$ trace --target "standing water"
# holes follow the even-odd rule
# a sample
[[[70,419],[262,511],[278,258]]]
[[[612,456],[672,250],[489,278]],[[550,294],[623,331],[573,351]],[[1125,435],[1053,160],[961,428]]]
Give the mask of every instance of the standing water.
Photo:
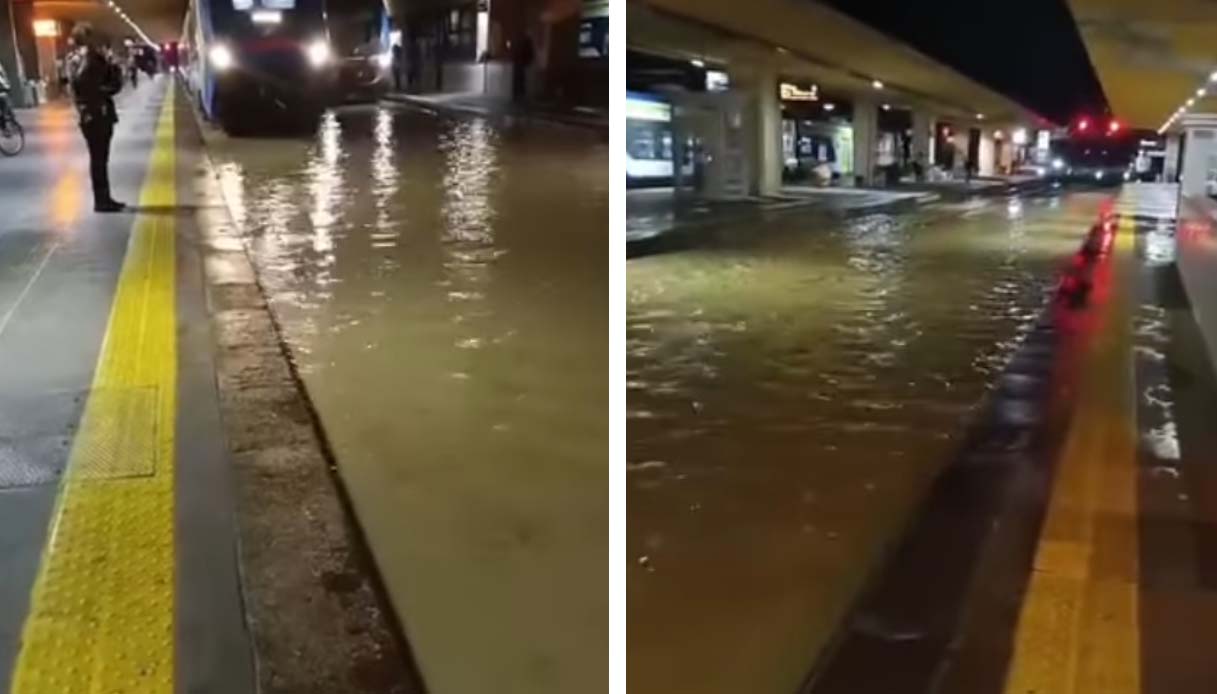
[[[325,116],[314,141],[217,139],[209,144],[227,199],[248,237],[259,273],[335,451],[339,468],[431,693],[493,692],[531,694],[602,691],[607,680],[608,392],[607,148],[597,136],[573,129],[448,118],[384,106],[342,110]]]
[[[910,215],[829,222],[791,216],[722,233],[719,241],[699,250],[633,260],[628,265],[628,677],[630,694],[791,694],[805,678],[887,545],[895,541],[921,495],[958,445],[971,416],[1024,335],[1032,329],[1065,256],[1075,251],[1098,207],[1101,195],[1073,195],[932,208]]]

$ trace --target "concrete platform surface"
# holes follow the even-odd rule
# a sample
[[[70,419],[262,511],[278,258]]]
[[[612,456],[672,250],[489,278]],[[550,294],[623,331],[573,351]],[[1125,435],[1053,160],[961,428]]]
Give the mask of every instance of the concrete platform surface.
[[[29,136],[25,152],[0,163],[0,431],[0,545],[4,546],[0,603],[0,682],[14,692],[86,691],[124,687],[139,691],[254,692],[254,670],[239,587],[231,487],[211,363],[212,347],[194,255],[184,243],[196,235],[189,217],[177,214],[177,169],[192,162],[176,145],[170,79],[161,76],[121,95],[111,168],[114,195],[134,206],[126,214],[94,215],[85,149],[73,109],[61,103],[19,113]],[[187,500],[175,504],[180,487]]]

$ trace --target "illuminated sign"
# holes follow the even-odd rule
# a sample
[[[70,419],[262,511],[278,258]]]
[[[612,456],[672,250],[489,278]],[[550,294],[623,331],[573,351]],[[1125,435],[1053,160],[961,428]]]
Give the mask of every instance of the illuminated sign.
[[[726,72],[717,70],[707,70],[706,73],[705,83],[706,91],[714,92],[715,91],[726,91],[730,85],[728,74]]]
[[[1020,128],[1015,129],[1012,136],[1013,143],[1017,145],[1025,145],[1028,141],[1028,133],[1026,128]]]
[[[786,101],[814,101],[818,100],[818,89],[816,85],[811,85],[809,89],[805,89],[792,83],[782,82],[779,87],[781,100]]]
[[[663,122],[671,122],[671,107],[668,103],[651,99],[643,96],[627,93],[626,104],[626,117],[633,120]]]
[[[51,38],[59,36],[58,24],[56,20],[50,19],[38,19],[33,21],[33,27],[34,35],[38,37],[49,37]]]

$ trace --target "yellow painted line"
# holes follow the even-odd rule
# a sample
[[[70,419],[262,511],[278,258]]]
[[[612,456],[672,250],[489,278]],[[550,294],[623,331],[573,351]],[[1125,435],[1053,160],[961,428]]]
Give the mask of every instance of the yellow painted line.
[[[137,217],[118,282],[93,384],[68,462],[36,582],[12,684],[12,694],[172,694],[174,662],[174,448],[176,401],[175,227],[173,215],[157,214]],[[174,96],[171,86],[162,107],[149,168],[140,199],[141,206],[175,205]]]
[[[1135,222],[1122,218],[1113,247],[1107,283],[1096,278],[1096,291],[1106,291],[1092,344],[1088,346],[1074,416],[1063,447],[1016,632],[1014,652],[1005,687],[1006,694],[1141,694],[1141,679],[1138,604],[1138,569],[1136,434],[1131,325],[1132,307],[1132,262]]]

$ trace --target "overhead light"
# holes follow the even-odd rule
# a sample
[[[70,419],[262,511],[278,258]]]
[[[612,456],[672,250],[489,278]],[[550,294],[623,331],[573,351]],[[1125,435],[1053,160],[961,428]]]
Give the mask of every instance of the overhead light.
[[[52,19],[37,19],[33,21],[33,32],[36,37],[42,37],[51,38],[59,36],[58,24],[56,20]]]
[[[886,111],[890,111],[892,105],[885,103],[881,105],[882,110]]]
[[[1196,92],[1196,96],[1198,97],[1202,97],[1206,95],[1206,91],[1205,88],[1201,87]]]
[[[884,87],[884,83],[876,79],[871,82],[873,88],[877,90],[882,90]]]
[[[825,102],[823,105],[824,110],[827,111],[832,111],[835,109],[835,105],[833,103],[829,102]]]
[[[277,25],[282,23],[282,12],[275,10],[256,10],[250,13],[251,20],[254,24],[267,25]]]
[[[693,59],[689,61],[692,65],[698,68],[704,68],[705,64],[703,60],[697,59]]]
[[[982,113],[976,113],[975,116],[977,120],[984,120],[986,116]]]

